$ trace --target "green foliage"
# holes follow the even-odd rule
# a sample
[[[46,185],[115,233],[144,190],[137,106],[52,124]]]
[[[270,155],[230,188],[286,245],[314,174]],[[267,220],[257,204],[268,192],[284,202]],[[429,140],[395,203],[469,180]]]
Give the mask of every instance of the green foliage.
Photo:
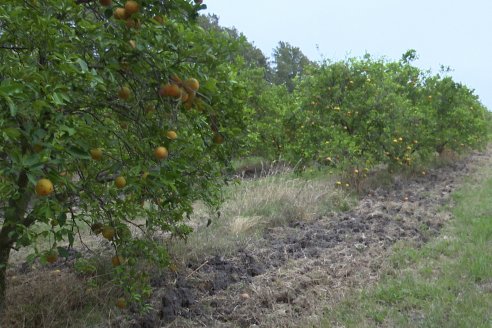
[[[99,1],[17,0],[3,3],[0,7],[0,134],[3,140],[0,146],[0,205],[5,215],[2,225],[0,247],[26,246],[36,242],[36,237],[51,235],[53,249],[66,240],[72,245],[82,224],[111,226],[116,229],[116,236],[109,241],[118,253],[136,259],[147,259],[160,265],[168,263],[165,249],[151,238],[155,234],[166,232],[178,237],[186,237],[192,230],[182,222],[191,212],[193,202],[200,199],[215,207],[220,201],[221,173],[240,138],[238,134],[243,128],[241,113],[243,86],[236,82],[239,67],[228,58],[241,41],[233,42],[225,38],[215,38],[214,32],[206,31],[196,25],[197,10],[204,7],[184,0],[170,2],[154,1],[141,2],[139,11],[126,21],[113,18],[113,10],[124,2],[114,0],[111,8],[100,6]],[[160,85],[175,82],[189,100],[159,96]],[[35,184],[42,178],[50,179],[54,187],[53,193],[43,197],[35,194]],[[124,281],[142,272],[130,262],[119,272]],[[197,93],[172,76],[197,79],[201,84]],[[154,149],[159,146],[167,147],[170,156],[164,160],[155,159]],[[50,228],[40,233],[31,231],[33,223],[49,223]],[[118,189],[113,181],[119,176],[126,178],[126,186]],[[227,142],[220,146],[213,142],[215,134],[222,134]],[[177,130],[178,138],[174,142],[165,137],[168,130]],[[102,158],[97,160],[91,158],[92,149],[102,149]],[[137,291],[129,285],[129,291],[135,298]],[[129,96],[120,90],[127,86]]]
[[[300,82],[295,92],[297,106],[287,122],[289,125],[286,132],[295,131],[286,142],[286,155],[293,163],[300,159],[306,162],[319,162],[344,168],[355,167],[369,168],[377,164],[387,164],[391,167],[409,166],[429,160],[436,151],[441,153],[445,148],[458,152],[469,147],[477,147],[483,145],[487,139],[486,130],[487,112],[473,92],[461,84],[453,82],[450,77],[430,76],[411,65],[410,60],[416,56],[411,50],[399,62],[389,62],[382,60],[374,60],[368,55],[360,59],[350,59],[344,62],[325,63]]]

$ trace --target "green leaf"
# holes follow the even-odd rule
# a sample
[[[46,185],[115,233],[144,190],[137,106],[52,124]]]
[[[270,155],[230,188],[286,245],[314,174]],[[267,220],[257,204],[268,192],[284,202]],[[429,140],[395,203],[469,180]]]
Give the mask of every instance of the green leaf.
[[[69,136],[73,136],[76,132],[76,130],[74,128],[66,126],[67,125],[62,125],[60,128],[61,131],[63,131],[67,132]]]
[[[10,110],[10,114],[12,117],[16,116],[17,112],[17,108],[14,102],[9,96],[5,97],[6,100]]]
[[[66,258],[68,258],[69,257],[69,253],[67,248],[65,247],[57,247],[57,249],[59,256]]]
[[[65,97],[61,94],[56,92],[52,94],[51,97],[53,104],[60,106],[65,104]]]
[[[59,214],[57,219],[59,223],[60,226],[64,226],[66,224],[67,218],[67,214],[64,212],[63,212]]]
[[[67,152],[75,158],[84,159],[90,159],[90,156],[87,150],[76,146],[72,146],[67,149]]]
[[[81,69],[84,73],[88,71],[88,66],[87,64],[83,59],[79,58],[76,60],[79,65]]]
[[[9,139],[15,140],[17,139],[21,136],[21,132],[16,128],[7,128],[3,130],[3,131]]]
[[[113,16],[113,10],[110,8],[106,9],[104,12],[104,16],[107,18],[109,18]]]

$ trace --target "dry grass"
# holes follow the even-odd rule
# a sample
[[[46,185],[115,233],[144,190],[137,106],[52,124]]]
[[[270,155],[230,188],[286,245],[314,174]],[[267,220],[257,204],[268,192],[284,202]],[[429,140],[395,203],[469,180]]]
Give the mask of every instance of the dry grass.
[[[86,279],[81,277],[76,274],[65,269],[44,269],[33,271],[27,274],[17,275],[11,275],[8,280],[6,312],[0,321],[2,327],[44,328],[61,327],[96,327],[104,321],[110,320],[111,316],[115,317],[114,306],[112,306],[112,289],[110,285],[89,286]]]
[[[206,256],[215,255],[229,255],[251,243],[258,241],[260,236],[266,228],[289,224],[295,221],[306,220],[321,216],[333,211],[349,209],[353,200],[349,195],[342,190],[335,188],[335,179],[331,177],[319,177],[315,179],[306,179],[297,177],[283,168],[273,167],[271,171],[263,172],[264,177],[257,179],[242,179],[240,184],[228,187],[225,191],[226,199],[220,211],[220,216],[207,210],[204,206],[197,205],[191,223],[195,230],[189,237],[187,242],[174,242],[170,246],[172,254],[177,258],[185,261],[191,258],[200,259]],[[206,224],[210,219],[212,223],[208,227]]]

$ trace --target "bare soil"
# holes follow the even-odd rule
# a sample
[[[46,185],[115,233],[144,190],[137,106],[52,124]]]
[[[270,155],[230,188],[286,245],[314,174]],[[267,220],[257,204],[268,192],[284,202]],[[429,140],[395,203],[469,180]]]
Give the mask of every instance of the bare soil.
[[[480,153],[476,152],[466,158],[412,177],[394,177],[392,185],[369,190],[352,210],[341,213],[334,213],[308,221],[299,221],[287,226],[273,228],[266,230],[260,243],[249,245],[231,257],[211,257],[198,262],[187,263],[176,273],[156,273],[153,281],[154,293],[152,301],[155,311],[143,317],[134,317],[125,321],[125,325],[131,327],[298,327],[316,323],[322,316],[322,310],[339,302],[347,293],[366,288],[378,281],[385,260],[396,242],[403,241],[418,247],[439,233],[443,225],[452,217],[444,205],[452,205],[450,194],[462,183],[463,179],[474,171],[492,162],[490,150]]]

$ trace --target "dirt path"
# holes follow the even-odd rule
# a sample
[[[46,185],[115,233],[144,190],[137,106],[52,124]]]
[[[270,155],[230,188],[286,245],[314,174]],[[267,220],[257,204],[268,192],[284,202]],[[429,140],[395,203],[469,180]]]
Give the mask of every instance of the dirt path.
[[[357,207],[348,212],[334,214],[306,222],[297,222],[291,226],[274,228],[265,232],[262,242],[245,248],[232,258],[210,258],[200,263],[190,263],[184,275],[171,286],[164,285],[168,277],[156,280],[154,286],[156,290],[153,303],[156,311],[143,318],[134,319],[130,327],[249,327],[297,327],[320,318],[323,308],[337,303],[349,291],[365,288],[378,280],[381,266],[391,247],[399,240],[405,240],[418,246],[437,234],[451,215],[443,209],[442,205],[450,203],[450,195],[466,176],[479,168],[492,163],[492,148],[485,152],[473,154],[469,157],[445,167],[429,170],[425,176],[408,179],[396,179],[391,187],[373,190],[361,199]]]

